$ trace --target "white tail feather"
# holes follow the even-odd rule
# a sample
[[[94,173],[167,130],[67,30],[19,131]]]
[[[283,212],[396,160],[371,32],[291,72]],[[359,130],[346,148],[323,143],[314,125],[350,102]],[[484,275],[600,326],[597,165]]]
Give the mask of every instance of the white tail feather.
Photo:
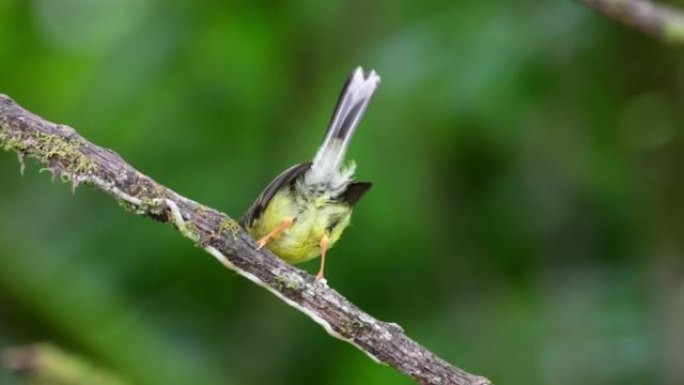
[[[352,74],[343,90],[324,140],[315,157],[311,168],[306,176],[306,184],[315,184],[328,183],[334,186],[339,186],[346,183],[352,177],[355,167],[351,165],[342,169],[341,165],[351,138],[375,91],[380,82],[380,78],[373,70],[366,76],[362,68],[358,67]]]

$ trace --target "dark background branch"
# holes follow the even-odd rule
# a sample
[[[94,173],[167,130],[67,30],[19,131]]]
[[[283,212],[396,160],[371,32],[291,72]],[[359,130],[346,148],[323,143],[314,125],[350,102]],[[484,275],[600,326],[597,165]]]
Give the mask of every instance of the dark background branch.
[[[684,43],[684,13],[680,10],[673,7],[662,4],[658,4],[645,0],[578,0],[594,9],[610,19],[624,25],[672,43]]]
[[[126,210],[177,226],[184,235],[195,240],[199,246],[213,254],[225,265],[267,289],[323,326],[332,336],[351,343],[376,360],[387,364],[423,384],[483,385],[490,383],[487,379],[471,374],[451,365],[405,335],[398,325],[382,322],[364,312],[334,290],[324,285],[316,283],[311,275],[289,265],[265,250],[257,251],[254,241],[227,215],[183,197],[134,169],[116,153],[90,143],[70,127],[49,122],[25,110],[8,97],[0,94],[0,143],[5,149],[16,151],[23,165],[23,157],[31,157],[44,164],[54,175],[72,183],[75,188],[82,184],[90,184],[116,198]],[[175,219],[171,209],[177,207],[183,220]]]

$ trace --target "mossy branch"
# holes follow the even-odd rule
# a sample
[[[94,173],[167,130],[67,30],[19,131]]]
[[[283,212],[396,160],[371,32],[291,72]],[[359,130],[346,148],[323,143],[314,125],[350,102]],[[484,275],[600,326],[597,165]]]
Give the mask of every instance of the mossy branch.
[[[578,0],[599,12],[608,18],[613,20],[619,23],[660,39],[667,42],[678,44],[684,43],[684,12],[674,7],[661,4],[654,3],[648,0]]]
[[[466,372],[446,362],[408,337],[398,325],[380,321],[367,314],[327,285],[316,282],[313,276],[284,262],[266,250],[257,250],[257,245],[229,216],[179,195],[136,170],[113,151],[92,144],[70,127],[49,122],[27,111],[5,95],[0,94],[0,144],[4,149],[16,152],[22,167],[25,157],[32,158],[43,164],[53,175],[71,183],[74,189],[82,184],[90,185],[103,191],[117,200],[126,210],[173,226],[224,265],[266,289],[322,326],[330,335],[353,345],[378,362],[389,365],[423,384],[458,385],[484,385],[491,384],[487,379]]]

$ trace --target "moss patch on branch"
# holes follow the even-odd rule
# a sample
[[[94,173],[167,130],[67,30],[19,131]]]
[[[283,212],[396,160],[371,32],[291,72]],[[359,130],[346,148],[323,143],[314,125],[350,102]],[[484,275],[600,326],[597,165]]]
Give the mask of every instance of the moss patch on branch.
[[[79,176],[89,175],[97,170],[97,165],[79,150],[86,145],[85,140],[79,137],[71,139],[39,132],[29,135],[20,132],[15,133],[5,128],[0,131],[0,144],[5,151],[15,151],[23,157],[27,156],[35,159],[47,166],[47,170],[65,179],[73,181]]]

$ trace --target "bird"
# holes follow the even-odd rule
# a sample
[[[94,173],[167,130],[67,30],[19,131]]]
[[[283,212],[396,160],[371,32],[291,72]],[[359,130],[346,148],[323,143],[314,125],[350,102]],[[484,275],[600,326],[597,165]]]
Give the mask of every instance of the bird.
[[[269,183],[241,218],[239,223],[258,243],[258,249],[265,247],[285,261],[292,264],[305,262],[321,256],[320,265],[315,281],[324,280],[325,259],[328,250],[334,246],[350,223],[352,211],[360,199],[373,185],[369,182],[354,181],[356,162],[345,163],[345,154],[357,127],[380,83],[381,77],[373,70],[367,73],[361,67],[357,67],[348,78],[344,84],[323,140],[312,160],[294,165],[285,170]]]

